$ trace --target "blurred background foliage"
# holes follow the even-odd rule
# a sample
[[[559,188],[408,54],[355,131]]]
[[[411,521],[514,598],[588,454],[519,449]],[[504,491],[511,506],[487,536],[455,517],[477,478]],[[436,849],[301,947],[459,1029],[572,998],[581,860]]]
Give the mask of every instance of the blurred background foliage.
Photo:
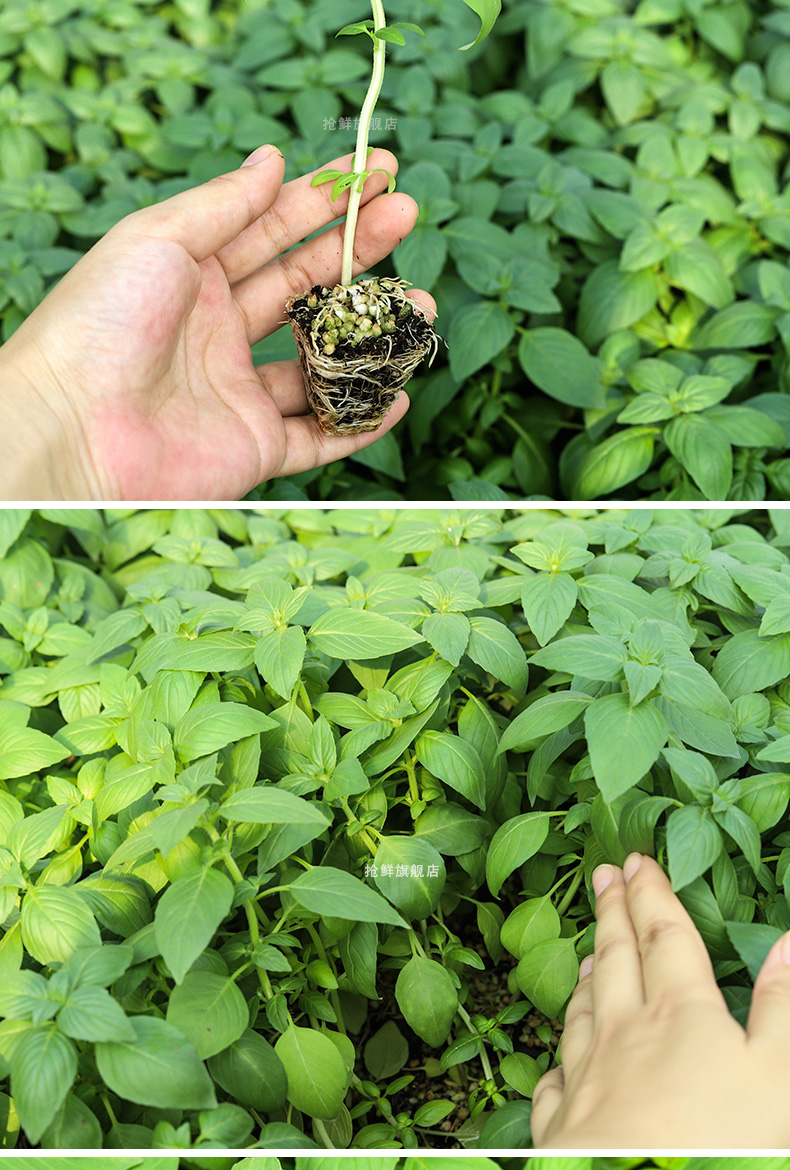
[[[790,131],[790,0],[507,0],[491,39],[467,54],[457,50],[476,35],[478,20],[457,0],[389,0],[389,19],[418,21],[429,35],[392,50],[372,140],[399,153],[401,186],[421,203],[419,225],[383,268],[433,292],[449,348],[411,384],[412,409],[393,434],[348,461],[255,491],[259,499],[537,498],[776,499],[790,494],[790,365],[790,191],[786,185]],[[319,166],[354,146],[353,120],[368,84],[368,39],[333,37],[340,24],[369,15],[361,0],[0,0],[0,312],[6,339],[58,278],[121,216],[237,166],[261,142],[274,142],[286,155],[288,179]],[[283,330],[254,349],[258,362],[295,353]]]

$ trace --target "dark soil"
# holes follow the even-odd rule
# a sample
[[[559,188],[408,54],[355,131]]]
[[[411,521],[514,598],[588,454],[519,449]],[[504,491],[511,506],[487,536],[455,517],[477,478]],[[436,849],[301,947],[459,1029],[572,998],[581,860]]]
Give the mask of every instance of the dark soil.
[[[418,310],[406,318],[397,320],[395,333],[365,340],[355,345],[344,339],[340,340],[332,357],[334,361],[341,362],[351,357],[368,356],[379,358],[389,357],[396,359],[414,351],[431,345],[435,336],[433,325]],[[313,321],[321,309],[322,286],[316,285],[296,299],[287,315],[290,321],[295,320],[309,336]],[[307,299],[311,294],[319,297],[319,304],[314,308],[308,308]]]
[[[365,1043],[387,1020],[393,1020],[409,1042],[410,1058],[399,1075],[411,1075],[415,1080],[390,1099],[394,1114],[404,1112],[413,1115],[421,1105],[434,1100],[453,1101],[455,1109],[434,1128],[426,1143],[426,1148],[454,1150],[468,1148],[454,1135],[465,1127],[469,1120],[468,1098],[471,1091],[485,1076],[480,1060],[474,1059],[443,1073],[439,1067],[440,1052],[417,1037],[402,1018],[394,994],[396,973],[379,970],[377,982],[382,999],[370,1012],[361,1033],[355,1039],[361,1062]],[[474,946],[489,969],[483,970],[467,969],[466,978],[469,984],[469,994],[465,1006],[470,1015],[477,1013],[490,1017],[521,998],[508,990],[508,975],[518,960],[507,954],[494,966],[483,945]],[[534,1010],[520,1021],[502,1029],[510,1036],[515,1052],[525,1052],[535,1058],[548,1049],[555,1052],[562,1032],[559,1020],[551,1020]],[[550,1045],[537,1036],[537,1030],[547,1025],[551,1027]],[[490,1063],[496,1075],[500,1056],[487,1045]],[[362,1124],[382,1120],[371,1112]],[[438,1137],[437,1130],[447,1136]]]
[[[322,307],[323,287],[317,285],[286,303],[286,315],[291,323],[304,374],[308,401],[321,428],[328,434],[357,433],[376,429],[421,360],[436,350],[438,339],[432,324],[417,308],[406,317],[396,317],[395,333],[363,339],[355,345],[347,338],[340,338],[331,356],[314,352],[311,339],[312,322]],[[319,298],[317,307],[310,308],[307,302],[312,294]]]

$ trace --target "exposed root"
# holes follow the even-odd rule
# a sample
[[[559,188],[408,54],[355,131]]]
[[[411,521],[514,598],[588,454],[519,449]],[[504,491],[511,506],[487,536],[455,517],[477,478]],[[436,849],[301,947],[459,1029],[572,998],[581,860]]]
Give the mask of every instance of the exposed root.
[[[439,338],[431,324],[413,301],[407,297],[403,281],[387,278],[371,278],[346,288],[338,285],[331,289],[318,286],[286,301],[286,309],[303,367],[308,401],[323,431],[329,434],[348,434],[376,430],[421,361],[429,355],[432,363],[438,349]]]

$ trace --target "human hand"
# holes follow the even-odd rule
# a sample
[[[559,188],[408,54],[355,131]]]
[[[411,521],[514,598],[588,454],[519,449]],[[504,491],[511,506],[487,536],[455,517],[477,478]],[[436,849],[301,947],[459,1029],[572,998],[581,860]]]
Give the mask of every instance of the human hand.
[[[381,438],[409,408],[404,392],[377,431],[353,436],[325,437],[310,413],[298,361],[254,367],[249,347],[283,324],[285,297],[316,284],[330,285],[339,281],[343,230],[340,224],[289,252],[288,248],[345,213],[347,194],[332,205],[328,187],[310,188],[311,174],[282,186],[284,160],[276,149],[262,146],[237,170],[124,218],[80,260],[0,350],[0,464],[3,468],[2,498],[137,500],[239,499],[264,479],[292,475],[348,455]],[[385,258],[415,224],[418,208],[406,194],[380,195],[388,179],[376,173],[366,185],[355,244],[355,276]],[[380,149],[371,156],[370,166],[396,171],[397,159]],[[426,292],[412,294],[432,315],[436,305]],[[328,164],[341,169],[350,166],[350,155]]]
[[[562,1066],[541,1077],[533,1098],[532,1129],[535,1148],[702,1149],[786,1148],[790,1142],[788,1042],[790,1038],[790,933],[783,936],[770,951],[756,981],[746,1030],[732,1018],[717,984],[703,940],[655,860],[634,854],[619,868],[603,865],[593,874],[597,920],[594,955],[581,963],[579,982],[568,1007],[562,1041]]]

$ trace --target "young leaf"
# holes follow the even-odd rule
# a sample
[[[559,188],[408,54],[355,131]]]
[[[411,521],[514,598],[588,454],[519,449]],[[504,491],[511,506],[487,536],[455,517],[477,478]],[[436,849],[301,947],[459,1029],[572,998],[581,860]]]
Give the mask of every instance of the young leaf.
[[[374,37],[384,41],[401,45],[405,45],[405,38],[397,26],[375,29],[374,33]]]
[[[373,28],[374,21],[368,18],[367,20],[346,25],[337,32],[335,36],[348,35],[355,35],[360,33],[364,33]]]
[[[462,46],[462,50],[467,50],[475,46],[489,35],[501,11],[501,0],[463,0],[481,19],[481,28],[475,40],[468,45]]]

